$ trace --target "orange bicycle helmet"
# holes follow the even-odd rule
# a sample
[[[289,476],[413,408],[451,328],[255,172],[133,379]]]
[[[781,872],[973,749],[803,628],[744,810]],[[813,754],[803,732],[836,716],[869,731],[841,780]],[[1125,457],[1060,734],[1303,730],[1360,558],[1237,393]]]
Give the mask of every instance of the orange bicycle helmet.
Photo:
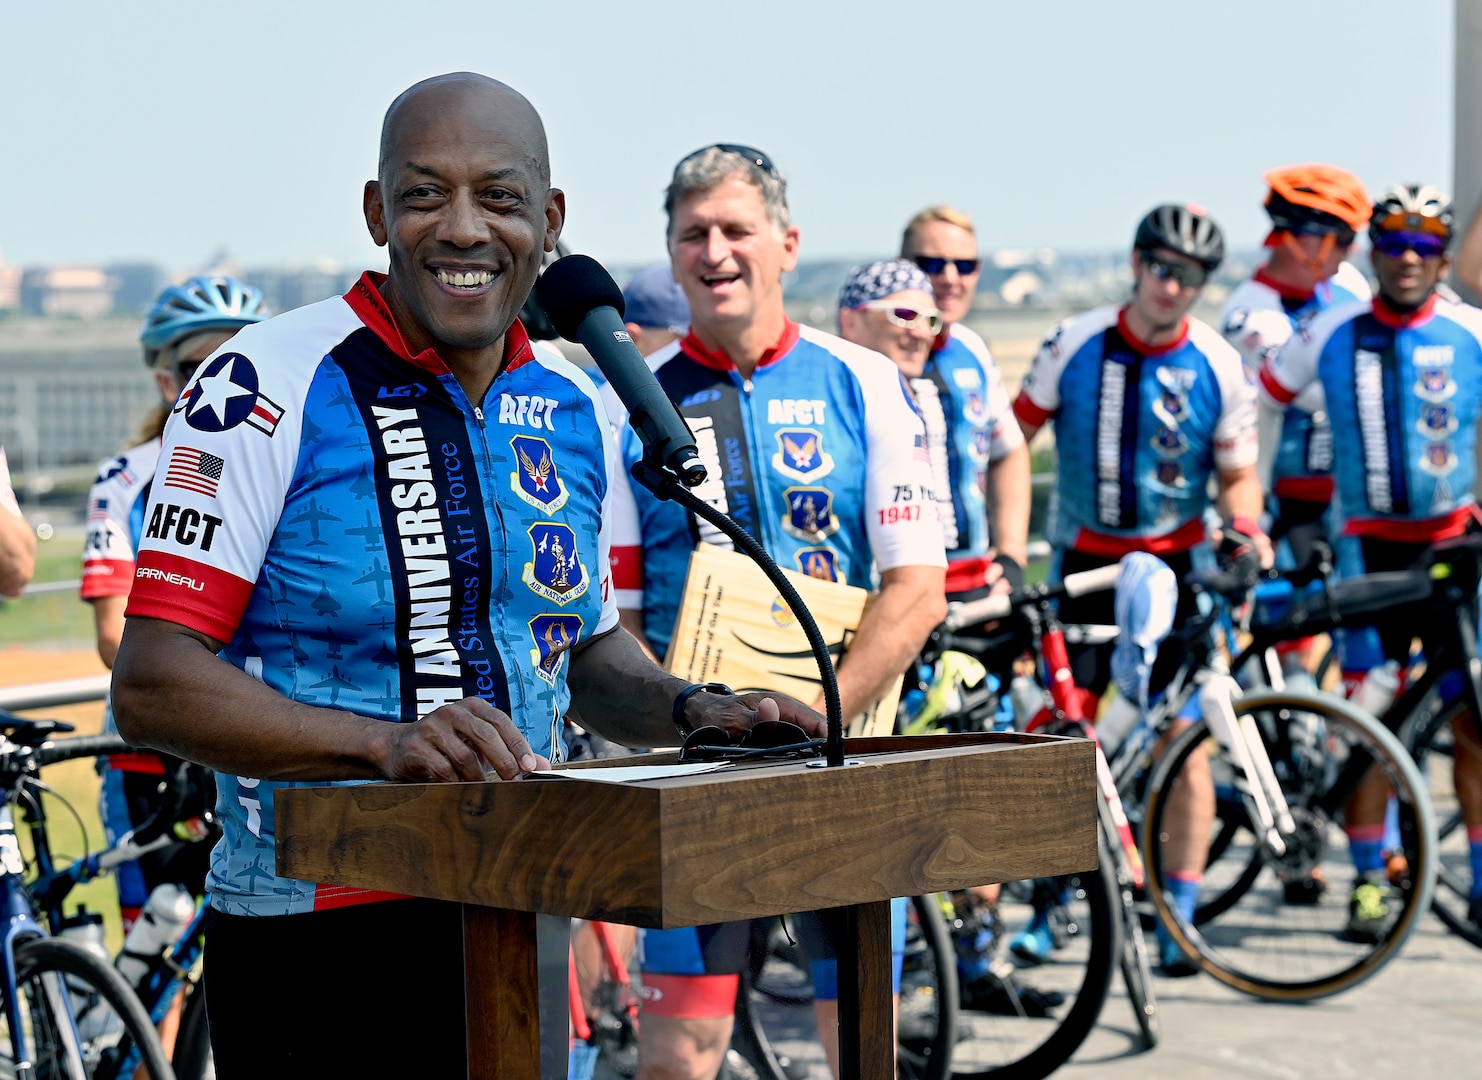
[[[1372,207],[1370,196],[1359,179],[1347,170],[1324,164],[1306,164],[1270,170],[1263,177],[1271,189],[1264,205],[1276,232],[1303,232],[1335,235],[1347,243],[1369,223]]]

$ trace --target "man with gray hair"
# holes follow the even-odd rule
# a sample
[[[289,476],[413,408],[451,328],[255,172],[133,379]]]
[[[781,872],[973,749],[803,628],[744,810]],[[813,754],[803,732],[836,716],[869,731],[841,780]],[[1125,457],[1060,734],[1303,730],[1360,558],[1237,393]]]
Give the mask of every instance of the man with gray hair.
[[[917,655],[928,634],[944,615],[944,550],[926,462],[924,430],[894,365],[877,353],[792,322],[783,308],[782,276],[796,264],[800,230],[789,221],[783,177],[765,154],[748,147],[720,144],[692,153],[676,166],[667,194],[668,242],[675,278],[690,301],[690,333],[650,358],[656,377],[689,423],[713,481],[696,492],[751,532],[783,567],[870,589],[878,571],[879,590],[838,669],[839,687],[846,719],[876,700]],[[714,1078],[725,1056],[737,987],[750,936],[746,923],[646,933],[644,951],[645,1004],[639,1074],[645,1080]],[[669,643],[691,552],[698,541],[731,546],[711,525],[629,483],[620,481],[614,503],[613,542],[614,583],[621,621],[662,656]],[[809,935],[821,1031],[837,1065],[836,1016],[826,934]],[[629,466],[643,454],[634,432],[623,430],[622,465]]]

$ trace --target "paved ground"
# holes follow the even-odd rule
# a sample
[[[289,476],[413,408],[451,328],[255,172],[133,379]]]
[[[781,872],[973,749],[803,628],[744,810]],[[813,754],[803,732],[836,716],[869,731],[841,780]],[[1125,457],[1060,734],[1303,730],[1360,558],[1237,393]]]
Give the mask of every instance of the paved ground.
[[[1143,1052],[1131,1010],[1119,979],[1092,1036],[1057,1077],[1105,1080],[1214,1080],[1218,1078],[1267,1078],[1301,1080],[1311,1077],[1459,1077],[1480,1075],[1477,1002],[1482,1001],[1482,954],[1427,915],[1400,956],[1373,978],[1346,994],[1307,1005],[1277,1005],[1248,998],[1204,977],[1157,980],[1163,1041],[1155,1051]],[[800,1040],[788,1039],[787,1049],[810,1064],[809,1080],[828,1080],[821,1054]],[[808,1009],[795,1009],[787,1018],[796,1037],[812,1026]]]

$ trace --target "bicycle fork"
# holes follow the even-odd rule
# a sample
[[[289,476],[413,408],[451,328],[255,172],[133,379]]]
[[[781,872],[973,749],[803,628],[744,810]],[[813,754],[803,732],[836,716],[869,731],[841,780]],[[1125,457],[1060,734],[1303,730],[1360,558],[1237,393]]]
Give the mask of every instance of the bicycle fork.
[[[1252,715],[1236,716],[1233,703],[1240,693],[1239,684],[1228,674],[1211,673],[1200,689],[1199,696],[1204,717],[1216,741],[1227,753],[1236,772],[1235,787],[1241,793],[1262,840],[1277,858],[1287,853],[1286,837],[1294,834],[1296,826]]]

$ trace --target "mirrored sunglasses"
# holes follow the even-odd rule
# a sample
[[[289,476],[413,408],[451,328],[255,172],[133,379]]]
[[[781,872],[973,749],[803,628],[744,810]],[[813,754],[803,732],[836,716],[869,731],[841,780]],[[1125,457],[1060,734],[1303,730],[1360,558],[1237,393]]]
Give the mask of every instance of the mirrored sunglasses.
[[[1402,257],[1408,251],[1414,251],[1423,259],[1438,258],[1445,253],[1447,245],[1445,239],[1428,234],[1404,232],[1381,232],[1373,240],[1374,248],[1390,258]]]
[[[898,327],[914,329],[923,326],[933,335],[941,331],[942,319],[940,312],[934,309],[923,311],[911,307],[892,304],[886,301],[872,301],[859,306],[866,310],[884,312],[888,321]]]
[[[680,751],[679,762],[684,763],[702,761],[762,759],[796,756],[814,756],[820,753],[826,740],[812,738],[799,726],[786,721],[773,720],[759,722],[738,740],[732,743],[729,733],[720,727],[706,726],[697,728],[686,737]]]
[[[1154,277],[1161,281],[1173,280],[1182,288],[1200,288],[1207,282],[1208,273],[1201,267],[1178,263],[1150,254],[1143,254],[1143,264]]]
[[[929,276],[942,274],[949,263],[954,266],[960,276],[969,276],[978,272],[981,265],[981,259],[949,259],[941,257],[915,256],[912,261]]]

